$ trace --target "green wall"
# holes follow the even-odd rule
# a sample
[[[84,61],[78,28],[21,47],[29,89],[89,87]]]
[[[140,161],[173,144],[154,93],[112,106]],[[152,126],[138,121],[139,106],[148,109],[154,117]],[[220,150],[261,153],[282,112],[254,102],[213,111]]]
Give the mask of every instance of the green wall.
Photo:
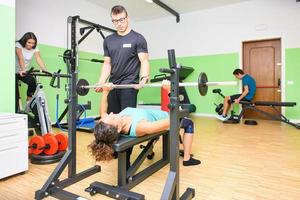
[[[296,107],[289,108],[286,108],[286,114],[288,118],[295,119],[300,119],[300,97],[299,93],[300,89],[300,77],[299,79],[300,71],[300,48],[293,48],[289,49],[286,49],[285,53],[286,59],[286,84],[285,82],[286,90],[286,101],[290,101],[298,103]],[[294,81],[293,85],[287,84],[287,81]]]
[[[50,113],[50,117],[52,122],[56,121],[56,95],[59,94],[59,109],[58,114],[60,115],[66,107],[66,105],[63,100],[66,99],[66,92],[65,87],[68,81],[64,78],[61,78],[61,88],[59,89],[52,88],[49,84],[50,84],[50,77],[39,77],[38,80],[43,86],[44,91],[47,97],[48,109]],[[65,64],[62,58],[58,56],[63,54],[66,48],[60,48],[52,46],[39,44],[39,48],[41,53],[42,58],[45,63],[46,67],[49,72],[55,72],[59,69],[62,69],[61,73],[66,73],[67,69]],[[79,64],[78,70],[79,78],[83,78],[88,80],[90,84],[96,83],[99,77],[100,72],[102,64],[93,62],[85,61],[81,60]],[[80,95],[78,100],[79,104],[84,104],[88,101],[92,101],[92,110],[87,110],[87,116],[98,116],[98,107],[101,94],[91,91],[88,95],[83,97]],[[93,58],[102,59],[98,55],[88,52],[80,52],[79,55],[80,58]],[[23,100],[26,99],[26,90],[27,86],[24,84],[22,84],[21,93]],[[38,66],[36,63],[34,58],[31,66],[38,70]],[[26,103],[23,101],[23,105]]]
[[[235,80],[231,73],[238,65],[238,53],[231,53],[229,54],[225,54],[202,56],[186,57],[182,58],[178,57],[177,62],[185,66],[193,67],[195,70],[185,81],[189,82],[198,80],[198,74],[205,71],[210,81],[233,81]],[[50,116],[52,121],[56,121],[56,94],[59,94],[59,116],[65,107],[64,100],[66,98],[66,94],[65,90],[66,80],[62,79],[61,84],[61,89],[57,90],[49,86],[50,79],[46,77],[40,77],[38,81],[43,84],[47,99]],[[191,101],[197,106],[197,113],[214,114],[214,102],[218,103],[222,102],[222,98],[218,95],[214,94],[210,91],[217,87],[210,87],[208,93],[205,97],[200,96],[196,87],[187,87],[187,92]],[[62,58],[57,55],[62,55],[65,49],[47,45],[38,45],[43,59],[46,64],[47,69],[51,72],[61,69],[62,73],[66,73],[66,67],[62,59]],[[102,64],[85,61],[80,61],[78,70],[79,74],[79,78],[85,78],[91,84],[97,83],[101,69]],[[139,92],[138,99],[138,103],[160,103],[160,90],[156,88],[145,88]],[[101,93],[97,93],[92,90],[86,97],[79,96],[79,103],[83,104],[90,100],[92,103],[92,110],[87,111],[88,116],[98,116],[99,102],[101,97]],[[168,67],[168,59],[155,59],[150,61],[151,69],[151,79],[154,75],[159,74],[159,68],[164,67]],[[222,91],[226,94],[236,93],[238,90],[238,86],[231,86],[227,87],[221,86]],[[100,55],[88,52],[80,52],[79,57],[84,58],[97,58],[101,59]],[[26,89],[24,83],[21,90],[22,99],[25,99],[26,93]],[[33,61],[32,66],[39,66]]]
[[[0,22],[2,29],[1,28],[0,47],[0,53],[1,57],[0,62],[1,73],[0,74],[1,95],[0,102],[0,112],[8,112],[13,113],[15,110],[15,105],[14,101],[15,93],[15,49],[14,45],[15,37],[15,8],[7,6],[0,5],[0,11],[1,15]]]
[[[232,74],[232,71],[239,65],[239,57],[238,53],[226,53],[228,54],[207,55],[187,57],[178,57],[176,62],[185,66],[194,67],[194,72],[184,81],[189,82],[194,82],[198,80],[198,76],[200,72],[206,72],[209,81],[237,81]],[[239,90],[239,86],[220,86],[218,87],[210,87],[206,96],[200,96],[196,87],[187,87],[186,89],[191,102],[195,104],[197,108],[196,112],[203,114],[215,114],[214,110],[215,106],[214,103],[220,103],[224,100],[219,95],[211,93],[214,88],[221,88],[224,95],[237,93]],[[296,93],[299,89],[300,84],[296,77],[300,70],[300,49],[286,49],[286,80],[293,80],[295,85],[286,85],[286,101],[297,101],[298,105],[300,104],[300,96]],[[60,94],[59,107],[59,114],[62,112],[66,105],[63,101],[66,97],[65,87],[66,81],[62,80],[60,90],[54,89],[49,86],[50,79],[42,76],[39,80],[44,86],[47,98],[52,121],[55,122],[56,102],[56,93]],[[48,71],[53,72],[62,69],[62,72],[66,73],[66,67],[62,59],[62,58],[57,55],[62,55],[65,49],[47,45],[39,45],[42,57],[46,64]],[[102,64],[85,61],[79,61],[79,78],[84,78],[88,80],[90,84],[94,84],[97,82],[101,69]],[[156,88],[145,88],[139,91],[138,100],[139,103],[160,103],[160,90]],[[92,110],[87,111],[87,116],[98,116],[99,102],[102,94],[91,91],[86,97],[79,96],[79,103],[83,104],[90,100],[92,103]],[[154,59],[150,61],[151,69],[151,78],[160,73],[159,68],[164,67],[168,67],[168,62],[167,57],[163,59]],[[287,117],[295,119],[300,119],[300,115],[296,108],[287,108]],[[80,52],[79,57],[84,58],[96,58],[101,59],[101,56],[94,53],[86,52]],[[23,99],[25,99],[25,89],[23,84],[22,91]],[[33,61],[33,66],[37,67],[37,65]],[[234,109],[238,109],[237,105]]]
[[[197,82],[200,72],[206,72],[209,81],[235,81],[234,75],[232,77],[232,72],[238,65],[239,57],[237,53],[228,53],[230,54],[206,55],[202,56],[184,57],[178,57],[177,62],[184,66],[193,67],[195,71],[187,77],[184,81],[187,82]],[[219,103],[223,101],[221,96],[212,93],[212,89],[217,88],[221,88],[224,94],[229,94],[238,92],[238,86],[221,86],[217,87],[210,87],[206,96],[200,96],[197,87],[187,87],[186,90],[191,102],[195,104],[197,108],[196,112],[199,113],[210,114],[214,114],[214,102]],[[154,89],[146,88],[139,92],[139,100],[143,100],[144,103],[160,103],[160,90]],[[159,74],[159,68],[164,67],[168,67],[168,59],[156,59],[150,61],[151,67],[151,78],[153,78],[155,74]]]

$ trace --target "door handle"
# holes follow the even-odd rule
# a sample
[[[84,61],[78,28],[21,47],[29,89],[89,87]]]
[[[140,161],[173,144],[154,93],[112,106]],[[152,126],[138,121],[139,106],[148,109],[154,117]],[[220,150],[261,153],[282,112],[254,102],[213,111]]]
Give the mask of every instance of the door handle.
[[[281,85],[281,80],[282,79],[278,78],[278,87],[282,86]]]

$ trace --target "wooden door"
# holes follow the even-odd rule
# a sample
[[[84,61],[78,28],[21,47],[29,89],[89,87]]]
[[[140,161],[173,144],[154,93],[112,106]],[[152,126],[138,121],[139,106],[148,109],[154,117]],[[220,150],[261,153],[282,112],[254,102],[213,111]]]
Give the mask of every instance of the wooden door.
[[[257,88],[255,96],[253,101],[281,101],[281,39],[268,39],[270,40],[248,41],[243,43],[243,68],[244,72],[250,74],[256,81]],[[244,116],[245,118],[262,119],[268,119],[261,114],[257,112],[251,111],[247,111]],[[272,109],[268,107],[262,107],[258,107],[258,108],[271,113],[275,113]],[[281,113],[281,109],[279,106],[278,109]]]

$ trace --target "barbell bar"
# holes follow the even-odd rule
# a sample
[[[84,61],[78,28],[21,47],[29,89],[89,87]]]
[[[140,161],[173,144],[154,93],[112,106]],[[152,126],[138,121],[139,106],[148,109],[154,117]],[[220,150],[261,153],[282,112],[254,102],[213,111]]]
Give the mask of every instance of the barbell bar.
[[[232,81],[233,82],[207,82],[206,85],[209,86],[213,86],[224,85],[222,86],[231,85],[236,85],[236,82]],[[123,84],[119,85],[112,85],[112,88],[116,89],[120,89],[135,88],[135,86],[138,84]],[[186,82],[184,83],[179,83],[179,87],[194,87],[198,86],[198,83],[196,82]],[[149,84],[146,84],[142,87],[162,87],[162,84],[160,83],[153,83]],[[101,84],[97,85],[92,85],[82,86],[82,88],[89,89],[91,89],[99,87],[103,87],[103,85],[99,85]]]
[[[179,87],[198,87],[198,90],[201,96],[205,96],[207,94],[208,86],[228,86],[237,85],[237,81],[221,82],[208,82],[208,80],[207,76],[204,72],[200,72],[198,79],[198,82],[189,82],[179,83]],[[83,96],[84,96],[88,93],[91,88],[103,87],[105,85],[99,85],[101,84],[95,85],[89,85],[88,81],[84,79],[80,79],[77,84],[77,91],[78,95]],[[113,90],[114,89],[119,89],[136,88],[134,87],[138,84],[123,84],[117,85],[112,85]],[[162,83],[154,83],[150,84],[146,84],[142,86],[144,87],[162,87]]]

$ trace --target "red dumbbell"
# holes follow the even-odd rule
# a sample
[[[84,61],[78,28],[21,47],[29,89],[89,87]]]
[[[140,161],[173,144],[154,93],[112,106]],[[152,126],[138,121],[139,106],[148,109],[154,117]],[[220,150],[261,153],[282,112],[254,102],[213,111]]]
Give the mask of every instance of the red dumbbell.
[[[47,155],[51,155],[55,154],[58,150],[58,142],[56,138],[52,135],[48,133],[49,134],[45,134],[42,138],[42,136],[36,136],[32,137],[29,143],[29,154],[33,154],[38,155],[42,153],[43,152]]]

